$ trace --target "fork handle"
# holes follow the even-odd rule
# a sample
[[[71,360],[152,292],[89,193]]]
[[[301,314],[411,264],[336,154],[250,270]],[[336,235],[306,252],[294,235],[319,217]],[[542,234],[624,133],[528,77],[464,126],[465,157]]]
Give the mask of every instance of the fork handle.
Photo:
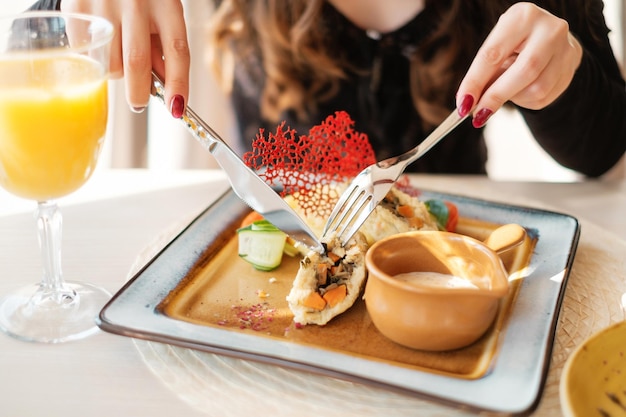
[[[464,116],[460,116],[456,108],[450,114],[447,118],[418,145],[412,149],[398,156],[388,158],[377,163],[377,165],[382,168],[388,168],[394,165],[401,163],[403,168],[420,158],[449,133],[468,117],[469,114]]]

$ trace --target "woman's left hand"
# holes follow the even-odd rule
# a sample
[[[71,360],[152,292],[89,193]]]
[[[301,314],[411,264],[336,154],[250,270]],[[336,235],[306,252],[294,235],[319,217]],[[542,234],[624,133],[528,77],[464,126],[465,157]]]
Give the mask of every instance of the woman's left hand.
[[[491,115],[509,101],[521,107],[536,110],[542,109],[557,99],[570,84],[582,58],[582,47],[569,31],[568,23],[531,3],[516,3],[503,14],[479,50],[463,80],[457,93],[457,108],[461,116],[473,111],[473,126],[482,127]]]

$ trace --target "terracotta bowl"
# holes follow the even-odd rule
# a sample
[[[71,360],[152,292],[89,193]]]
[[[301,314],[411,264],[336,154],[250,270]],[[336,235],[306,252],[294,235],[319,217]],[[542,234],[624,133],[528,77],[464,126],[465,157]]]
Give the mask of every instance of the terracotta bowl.
[[[366,255],[366,265],[369,273],[364,296],[367,310],[374,324],[381,333],[395,342],[410,348],[433,351],[451,350],[467,346],[482,336],[492,323],[498,310],[500,301],[508,292],[508,275],[497,253],[478,240],[460,234],[434,231],[419,231],[393,235],[372,245]],[[407,282],[401,280],[400,274],[408,274],[419,281]],[[425,277],[420,273],[438,273],[434,276]]]

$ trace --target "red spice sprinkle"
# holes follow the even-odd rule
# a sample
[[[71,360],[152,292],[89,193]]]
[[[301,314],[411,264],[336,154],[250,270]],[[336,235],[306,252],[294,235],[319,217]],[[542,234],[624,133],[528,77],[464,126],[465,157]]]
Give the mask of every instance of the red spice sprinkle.
[[[251,329],[255,331],[260,331],[268,329],[269,323],[273,321],[273,317],[276,311],[275,309],[270,307],[268,303],[259,303],[251,306],[235,305],[231,306],[231,310],[233,311],[237,323],[240,329]],[[218,324],[220,325],[227,324],[229,320],[221,320]]]
[[[270,185],[282,187],[280,196],[293,195],[306,214],[316,213],[322,216],[328,216],[338,197],[331,188],[323,186],[336,182],[344,182],[355,176],[363,169],[376,161],[375,154],[366,134],[355,131],[353,127],[355,123],[345,111],[337,111],[334,115],[330,115],[320,124],[311,128],[307,135],[298,136],[296,131],[282,123],[278,126],[275,133],[269,133],[266,137],[264,129],[260,130],[252,144],[252,151],[243,154],[243,161],[253,169]]]

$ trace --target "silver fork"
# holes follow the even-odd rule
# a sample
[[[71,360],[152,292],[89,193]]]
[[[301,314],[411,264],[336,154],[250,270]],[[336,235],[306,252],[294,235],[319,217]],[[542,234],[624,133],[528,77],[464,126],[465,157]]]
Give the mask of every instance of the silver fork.
[[[191,108],[187,107],[181,120],[190,132],[215,158],[227,175],[233,190],[238,197],[278,228],[297,241],[320,253],[324,253],[324,248],[314,233],[302,219],[271,187],[243,162],[240,158],[213,129],[204,122]],[[164,81],[153,71],[152,78],[151,94],[164,104]]]
[[[323,231],[323,237],[336,232],[342,244],[345,245],[366,220],[378,204],[386,195],[409,164],[413,163],[427,152],[465,119],[468,115],[461,117],[456,108],[426,139],[417,146],[406,153],[380,161],[367,167],[356,176],[342,194],[331,213]]]

